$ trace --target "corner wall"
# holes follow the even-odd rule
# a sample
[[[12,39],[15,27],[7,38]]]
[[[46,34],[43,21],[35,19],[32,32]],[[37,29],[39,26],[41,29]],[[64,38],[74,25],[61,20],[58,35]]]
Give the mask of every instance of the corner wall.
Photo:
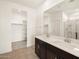
[[[34,41],[35,31],[35,24],[37,12],[36,9],[31,8],[20,5],[12,2],[2,1],[0,1],[0,54],[6,53],[12,51],[11,43],[13,42],[11,28],[11,21],[13,17],[12,10],[13,8],[14,10],[14,8],[19,10],[23,10],[27,12],[26,21],[27,19],[27,36],[26,34],[27,38],[27,45],[26,43],[27,47],[33,46],[31,45],[34,45]],[[19,39],[18,40],[19,42]]]

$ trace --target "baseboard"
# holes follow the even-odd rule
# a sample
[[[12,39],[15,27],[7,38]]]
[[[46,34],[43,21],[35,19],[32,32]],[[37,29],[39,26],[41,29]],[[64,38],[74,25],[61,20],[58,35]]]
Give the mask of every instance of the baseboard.
[[[4,54],[12,52],[12,49],[7,49],[9,50],[1,51],[0,50],[0,54]]]

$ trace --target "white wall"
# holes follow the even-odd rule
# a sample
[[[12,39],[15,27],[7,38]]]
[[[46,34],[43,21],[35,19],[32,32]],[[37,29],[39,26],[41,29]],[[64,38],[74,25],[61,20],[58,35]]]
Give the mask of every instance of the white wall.
[[[10,16],[9,17],[10,13],[7,13],[11,10],[7,9],[9,7],[5,6],[8,4],[0,1],[0,54],[3,53],[8,52],[12,50],[11,47],[11,35],[10,31],[11,33],[11,28],[9,22],[9,20],[8,20]]]
[[[36,28],[35,32],[36,30],[36,35],[44,34],[43,33],[43,25],[42,27],[43,23],[43,13],[39,10],[38,9],[38,13],[36,17],[37,17],[36,20]]]
[[[0,29],[1,27],[0,32],[0,54],[4,53],[9,52],[12,50],[11,45],[12,40],[13,42],[12,38],[11,27],[11,21],[13,18],[14,14],[12,12],[14,8],[20,10],[26,11],[27,13],[26,19],[27,21],[27,47],[28,47],[34,44],[34,40],[35,30],[35,24],[37,12],[36,9],[28,8],[30,7],[25,7],[15,3],[3,1],[0,1]],[[15,22],[18,20],[14,21]],[[19,39],[18,38],[18,40],[19,40]]]
[[[29,11],[28,15],[27,28],[27,41],[28,39],[27,43],[27,47],[34,45],[34,41],[36,32],[36,26],[37,14],[38,14],[37,10],[32,10],[30,11]]]

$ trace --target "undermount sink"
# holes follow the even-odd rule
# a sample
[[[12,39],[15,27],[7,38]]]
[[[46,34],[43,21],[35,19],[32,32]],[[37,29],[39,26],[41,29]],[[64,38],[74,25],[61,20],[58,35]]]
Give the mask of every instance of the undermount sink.
[[[74,50],[79,51],[79,48],[74,48]]]
[[[72,40],[68,38],[66,38],[65,37],[64,42],[68,43],[72,43]]]
[[[68,48],[72,49],[76,51],[79,51],[79,43],[74,41],[75,40],[68,39],[70,40],[66,39],[64,40],[58,40],[53,42],[56,43],[56,44],[61,46],[62,47],[67,49]]]

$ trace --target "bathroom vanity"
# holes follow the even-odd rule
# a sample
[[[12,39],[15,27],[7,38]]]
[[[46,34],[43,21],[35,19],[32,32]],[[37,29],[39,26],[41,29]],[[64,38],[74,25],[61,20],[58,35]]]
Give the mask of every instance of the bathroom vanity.
[[[75,43],[73,44],[72,42],[70,43],[64,41],[65,38],[64,37],[60,37],[54,36],[47,37],[43,35],[38,35],[40,36],[36,36],[35,41],[35,52],[40,59],[79,59],[79,51],[78,48],[79,48],[78,45],[77,47]],[[77,43],[76,40],[75,42]]]
[[[78,8],[79,3],[78,3],[79,1],[77,0],[73,0],[72,2],[69,0],[64,0],[64,1],[56,5],[45,11],[44,12],[42,22],[42,30],[41,30],[37,33],[41,34],[45,34],[44,35],[40,35],[35,37],[35,51],[37,55],[38,55],[40,59],[79,59],[79,6]],[[40,32],[42,33],[39,33]]]

